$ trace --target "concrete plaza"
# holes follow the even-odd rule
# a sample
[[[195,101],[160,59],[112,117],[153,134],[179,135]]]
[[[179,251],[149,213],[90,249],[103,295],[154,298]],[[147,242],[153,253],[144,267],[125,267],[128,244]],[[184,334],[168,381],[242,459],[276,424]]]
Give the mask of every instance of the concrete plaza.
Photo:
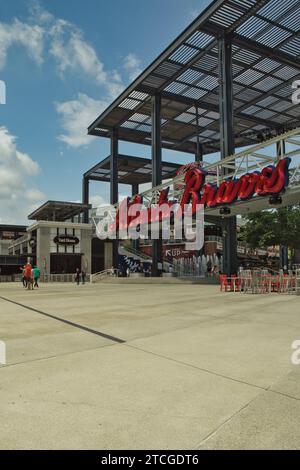
[[[284,295],[246,295],[238,293],[220,293],[218,287],[192,284],[132,284],[127,282],[116,284],[106,283],[95,285],[43,284],[39,290],[25,291],[19,283],[0,284],[0,340],[5,341],[7,350],[7,364],[0,367],[0,449],[258,449],[275,448],[300,449],[300,366],[291,364],[292,342],[300,337],[300,297]]]

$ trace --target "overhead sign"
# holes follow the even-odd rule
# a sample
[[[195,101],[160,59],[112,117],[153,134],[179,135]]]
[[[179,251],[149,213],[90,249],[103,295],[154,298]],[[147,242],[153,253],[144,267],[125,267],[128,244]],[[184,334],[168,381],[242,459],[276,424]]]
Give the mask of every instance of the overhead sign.
[[[71,235],[59,235],[54,238],[54,243],[55,243],[59,245],[76,245],[80,242],[79,241],[78,237]]]
[[[271,196],[275,196],[283,192],[287,186],[289,181],[289,167],[291,159],[287,157],[280,160],[276,166],[270,165],[264,168],[260,171],[245,174],[238,178],[230,178],[230,176],[218,186],[204,181],[207,174],[204,169],[195,167],[189,168],[184,177],[181,195],[177,201],[170,201],[168,197],[169,187],[161,190],[157,204],[146,208],[142,208],[143,200],[141,195],[135,196],[132,200],[129,198],[124,199],[120,204],[114,221],[109,228],[118,230],[131,226],[161,221],[168,215],[168,208],[177,203],[179,209],[178,214],[183,214],[185,206],[190,205],[192,214],[195,214],[199,207],[212,208],[219,206],[227,206],[233,204],[238,200],[243,201],[248,200],[254,197]],[[141,209],[137,215],[130,216],[130,208],[135,205],[141,205]],[[125,217],[122,215],[126,213]]]

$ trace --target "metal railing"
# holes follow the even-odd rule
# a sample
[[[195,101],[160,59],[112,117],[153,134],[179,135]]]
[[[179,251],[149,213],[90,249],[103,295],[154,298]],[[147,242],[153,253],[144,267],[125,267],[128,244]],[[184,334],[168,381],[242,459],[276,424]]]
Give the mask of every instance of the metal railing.
[[[42,274],[40,277],[40,282],[50,283],[52,282],[67,283],[71,283],[75,282],[75,274],[71,273],[67,274]],[[86,274],[85,278],[85,282],[90,282],[90,274]],[[80,280],[82,280],[81,277]]]
[[[12,266],[23,266],[27,261],[27,254],[20,255],[11,255],[7,254],[9,255],[0,255],[0,259],[1,265]]]
[[[90,282],[93,283],[100,282],[100,281],[109,277],[118,277],[118,271],[119,270],[115,269],[110,268],[112,269],[108,269],[92,274],[90,277]]]
[[[284,274],[282,270],[278,274],[270,273],[269,267],[264,269],[244,270],[240,272],[238,276],[227,277],[226,275],[220,275],[220,287],[221,291],[230,292],[236,292],[258,294],[269,294],[273,293],[290,294],[300,294],[300,270],[296,270],[296,275],[291,271],[288,273]]]
[[[152,256],[145,253],[142,251],[134,249],[136,248],[125,246],[123,244],[122,248],[130,254],[131,254],[145,261],[145,262],[152,263]],[[167,258],[168,257],[163,256],[162,260],[163,268],[166,272],[169,272],[170,267],[174,269],[174,263]]]
[[[9,275],[0,275],[0,283],[15,282],[20,282],[22,279],[22,275],[20,274],[13,274]]]
[[[39,281],[43,283],[50,283],[54,282],[65,283],[71,283],[75,282],[75,274],[69,273],[71,274],[41,274]],[[22,280],[22,274],[12,274],[10,275],[0,275],[0,283],[3,282],[21,282]],[[89,283],[91,279],[91,275],[90,274],[86,274],[85,278],[85,282]],[[82,280],[80,277],[80,281],[82,282]]]
[[[128,252],[128,253],[133,255],[141,259],[146,261],[150,261],[152,260],[151,256],[150,256],[143,252],[132,247],[132,246],[122,244],[121,247],[123,250]]]
[[[18,244],[24,243],[29,241],[29,237],[28,234],[26,234],[13,240],[11,240],[11,246],[20,245]]]

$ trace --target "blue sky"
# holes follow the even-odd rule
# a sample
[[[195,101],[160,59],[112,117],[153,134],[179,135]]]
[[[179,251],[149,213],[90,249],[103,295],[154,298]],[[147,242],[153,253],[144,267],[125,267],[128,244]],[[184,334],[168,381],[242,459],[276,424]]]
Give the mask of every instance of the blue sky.
[[[81,200],[81,174],[109,153],[109,142],[105,139],[86,136],[86,128],[138,73],[150,63],[210,2],[206,0],[119,0],[110,1],[104,0],[1,0],[0,5],[0,79],[5,81],[7,89],[6,104],[0,106],[0,223],[24,222],[28,213],[46,199],[69,200]],[[91,184],[92,202],[108,201],[108,184]],[[149,156],[149,148],[122,143],[119,150],[141,156]],[[164,158],[177,161],[177,154],[165,151]],[[188,162],[190,157],[182,156],[181,161]],[[126,187],[120,187],[121,194],[126,194]]]

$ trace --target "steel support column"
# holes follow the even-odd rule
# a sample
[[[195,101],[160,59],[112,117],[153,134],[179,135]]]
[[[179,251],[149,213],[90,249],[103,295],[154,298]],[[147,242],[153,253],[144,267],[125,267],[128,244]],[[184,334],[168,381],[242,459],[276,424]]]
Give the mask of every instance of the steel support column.
[[[111,138],[110,161],[110,204],[113,205],[118,203],[118,135],[116,130],[114,129],[111,134]],[[112,240],[112,266],[114,269],[118,269],[118,240]]]
[[[162,167],[161,163],[162,159],[161,132],[161,98],[158,94],[152,97],[152,113],[151,117],[152,123],[152,187],[157,186],[161,184],[162,180]],[[160,272],[160,268],[162,264],[162,241],[161,237],[157,240],[152,240],[152,276],[159,276]]]
[[[131,185],[132,189],[132,196],[134,196],[138,194],[139,192],[139,185],[137,184],[133,184]]]
[[[118,138],[117,131],[113,130],[111,134],[111,138],[110,159],[110,204],[114,204],[118,203]]]
[[[202,162],[203,160],[203,148],[199,138],[199,116],[198,107],[195,103],[196,115],[196,124],[198,129],[197,136],[196,145],[195,162]]]
[[[220,146],[221,158],[225,158],[233,154],[235,149],[234,140],[233,95],[232,59],[232,46],[230,37],[223,37],[218,41],[219,55],[219,96],[220,118]],[[233,274],[237,272],[237,246],[236,223],[236,217],[228,217],[225,228],[223,230],[223,272],[229,275]]]
[[[89,204],[89,178],[84,176],[82,182],[82,203],[85,204]],[[86,210],[83,215],[83,221],[84,223],[88,223],[89,221],[89,212],[90,211]]]
[[[289,269],[289,264],[288,247],[284,245],[280,245],[280,269],[284,270],[285,272]],[[285,145],[285,141],[283,140],[276,143],[276,152],[278,160],[284,156],[286,150]]]
[[[195,156],[195,162],[202,162],[203,160],[203,149],[201,144],[197,145],[197,150]]]
[[[280,140],[282,141],[277,142],[276,147],[277,158],[279,159],[283,157],[284,155],[286,150],[285,146],[285,142],[284,140]]]
[[[132,184],[132,197],[138,194],[139,192],[139,185],[137,184]],[[132,240],[132,244],[133,248],[137,251],[139,251],[140,244],[139,243],[139,239],[135,240]]]

